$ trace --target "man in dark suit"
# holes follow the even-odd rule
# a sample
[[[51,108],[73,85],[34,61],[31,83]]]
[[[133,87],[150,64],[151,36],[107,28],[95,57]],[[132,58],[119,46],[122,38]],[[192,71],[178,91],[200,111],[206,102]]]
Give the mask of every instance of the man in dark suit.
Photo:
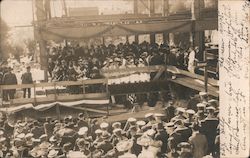
[[[157,126],[156,131],[157,129],[157,132],[155,136],[155,140],[158,141],[162,141],[161,152],[160,151],[158,156],[160,157],[164,155],[164,153],[166,153],[168,145],[168,141],[167,141],[169,137],[169,136],[165,129],[164,128],[163,124],[162,123],[158,123]]]
[[[193,133],[191,137],[189,138],[189,142],[192,146],[192,150],[194,158],[201,158],[207,154],[208,148],[208,142],[206,136],[200,133],[199,130],[199,126],[196,124],[192,127]]]
[[[4,74],[3,79],[3,83],[1,84],[6,85],[16,85],[17,83],[17,79],[15,74],[13,72],[12,74],[12,69],[10,68],[8,68],[7,73]],[[14,99],[14,94],[15,96],[16,89],[7,89],[9,90],[5,90],[3,91],[4,95],[4,98],[3,96],[4,101],[8,101],[10,99]]]
[[[33,82],[32,76],[31,71],[30,73],[31,67],[29,66],[25,69],[27,70],[24,74],[23,73],[21,77],[22,81],[22,84],[32,84]],[[32,97],[31,96],[31,88],[24,88],[23,91],[24,91],[23,98],[26,98],[26,91],[28,91],[28,98]]]

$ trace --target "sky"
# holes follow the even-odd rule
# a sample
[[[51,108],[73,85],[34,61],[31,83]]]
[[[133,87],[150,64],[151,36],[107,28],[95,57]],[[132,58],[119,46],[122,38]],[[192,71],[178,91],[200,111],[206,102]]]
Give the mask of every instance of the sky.
[[[31,25],[33,20],[32,11],[32,0],[3,0],[0,2],[1,10],[1,17],[7,24],[10,28],[11,42],[15,43],[19,43],[23,41],[25,39],[29,38],[33,39],[33,27],[19,27],[22,26],[27,26]],[[109,0],[108,4],[107,1],[101,0],[66,0],[66,3],[67,7],[71,7],[72,8],[77,7],[81,7],[85,6],[92,7],[99,6],[99,12],[104,12],[110,10],[116,10],[117,12],[121,11],[121,7],[128,7],[132,3],[121,0]],[[52,16],[57,17],[61,17],[62,13],[62,5],[61,0],[51,0],[51,10]],[[116,4],[121,4],[119,3],[123,3],[123,5],[118,5]],[[114,7],[117,6],[119,7]]]
[[[33,27],[18,27],[21,26],[27,26],[31,25],[33,20],[32,9],[32,0],[3,0],[0,2],[1,12],[1,17],[7,24],[10,28],[11,42],[15,43],[19,43],[28,38],[33,38]],[[99,13],[109,14],[116,13],[115,14],[128,12],[129,13],[133,12],[133,0],[66,0],[66,4],[68,8],[81,7],[99,7]],[[62,0],[51,0],[51,12],[53,17],[62,17]],[[180,0],[178,3],[177,0],[170,0],[170,2],[175,4],[184,2]],[[185,0],[186,5],[189,5],[191,0]],[[162,6],[156,6],[156,10],[160,10]],[[163,0],[155,0],[159,3]],[[147,5],[147,0],[141,0],[144,1]],[[207,1],[214,1],[212,0],[204,0]]]

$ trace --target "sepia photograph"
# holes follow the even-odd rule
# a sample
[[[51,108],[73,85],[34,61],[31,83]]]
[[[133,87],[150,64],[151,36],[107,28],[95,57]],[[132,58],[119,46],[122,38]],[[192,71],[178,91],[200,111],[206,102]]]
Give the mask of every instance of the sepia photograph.
[[[0,158],[221,158],[244,158],[249,156],[249,121],[250,87],[249,22],[250,6],[247,1],[213,0],[2,0],[0,4],[1,8],[0,21]]]

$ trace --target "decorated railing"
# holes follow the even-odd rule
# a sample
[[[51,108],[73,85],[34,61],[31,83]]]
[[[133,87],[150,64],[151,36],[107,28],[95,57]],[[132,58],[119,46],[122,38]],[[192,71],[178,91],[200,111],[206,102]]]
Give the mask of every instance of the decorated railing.
[[[165,78],[160,81],[169,81],[199,91],[204,91],[205,78],[201,75],[191,73],[187,71],[179,69],[174,66],[162,66],[158,66],[136,67],[130,68],[101,70],[101,73],[106,77],[102,79],[96,79],[76,81],[65,81],[46,83],[23,84],[17,85],[1,85],[0,89],[2,97],[6,90],[14,89],[17,90],[16,97],[8,102],[5,103],[3,100],[1,104],[13,104],[11,105],[19,104],[32,103],[36,104],[49,102],[62,101],[70,101],[86,99],[93,99],[97,100],[100,99],[109,98],[110,93],[109,90],[109,86],[115,84],[119,85],[126,84],[130,84],[144,82],[157,82],[160,78],[163,73],[170,73],[176,77]],[[218,80],[207,78],[208,88],[208,93],[213,96],[218,97]],[[32,92],[31,98],[22,98],[22,89],[30,87]],[[141,75],[147,76],[146,80],[142,80]],[[155,74],[153,78],[149,76],[153,71]],[[137,75],[137,81],[133,76]],[[125,77],[127,80],[120,80]]]

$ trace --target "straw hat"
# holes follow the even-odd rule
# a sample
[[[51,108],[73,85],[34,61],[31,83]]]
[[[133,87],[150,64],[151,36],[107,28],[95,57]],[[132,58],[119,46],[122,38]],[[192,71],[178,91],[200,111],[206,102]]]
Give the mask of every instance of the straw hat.
[[[116,149],[120,152],[126,151],[130,149],[131,149],[131,148],[133,145],[133,141],[131,140],[123,140],[125,141],[121,141],[116,145]]]
[[[119,128],[117,128],[113,130],[113,133],[121,132],[123,130]]]
[[[190,114],[194,115],[195,113],[195,111],[191,109],[189,109],[185,111],[189,114]]]
[[[112,125],[113,128],[117,126],[121,126],[121,123],[119,122],[114,122]]]
[[[181,107],[178,107],[176,110],[180,112],[183,112],[184,114],[185,110],[185,109]]]
[[[152,139],[150,137],[146,136],[143,136],[137,139],[137,144],[143,146],[148,146],[152,144]]]
[[[139,126],[143,126],[147,123],[145,121],[141,120],[139,121],[138,121],[135,123]]]
[[[70,151],[67,156],[67,158],[87,158],[87,156],[85,155],[83,155],[85,154],[79,151]]]
[[[197,108],[201,107],[205,108],[207,106],[203,103],[199,103],[195,106],[199,107]]]
[[[104,122],[100,124],[100,128],[103,128],[101,129],[106,128],[109,126],[108,123]]]
[[[137,120],[135,118],[131,117],[130,118],[129,117],[127,121],[130,122],[136,122]]]
[[[145,119],[146,118],[150,117],[154,115],[153,113],[148,113],[145,115]]]
[[[210,106],[205,109],[215,111],[216,109],[212,106]]]
[[[97,129],[96,131],[95,129],[95,134],[101,134],[103,131],[99,129]]]
[[[161,113],[155,113],[154,116],[157,117],[164,117],[165,115]]]
[[[199,92],[199,95],[202,96],[206,96],[208,94],[205,92]]]
[[[55,158],[57,155],[59,151],[52,149],[54,150],[50,150],[48,156],[48,158]]]
[[[151,129],[150,129],[145,132],[148,136],[152,136],[157,132],[155,130]]]

